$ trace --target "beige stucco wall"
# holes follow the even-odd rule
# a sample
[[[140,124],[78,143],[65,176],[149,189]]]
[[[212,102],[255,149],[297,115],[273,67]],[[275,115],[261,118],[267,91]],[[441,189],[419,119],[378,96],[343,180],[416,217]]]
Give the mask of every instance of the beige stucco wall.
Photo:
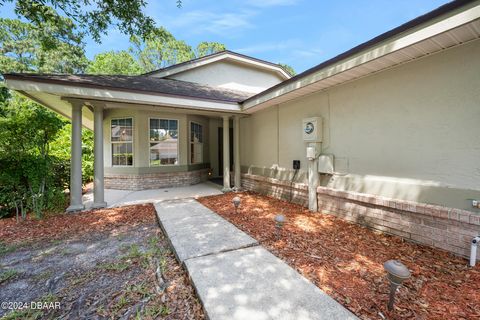
[[[324,178],[322,183],[336,188],[384,195],[411,200],[443,204],[472,209],[469,198],[480,198],[480,58],[480,40],[470,43],[364,78],[255,113],[241,122],[241,162],[244,167],[271,167],[277,164],[282,168],[291,168],[293,159],[302,160],[302,169],[306,170],[305,144],[302,140],[302,118],[314,116],[323,116],[324,130],[323,152],[335,155],[335,170],[344,173],[335,175],[333,179]]]
[[[212,63],[176,74],[168,77],[174,79],[199,83],[247,92],[258,93],[274,85],[279,83],[283,80],[280,76],[273,72],[259,69],[243,64],[227,61],[218,61]]]
[[[189,142],[190,122],[194,121],[203,125],[204,134],[207,138],[209,133],[208,122],[208,118],[203,116],[175,113],[159,112],[137,109],[106,109],[104,112],[104,160],[106,173],[134,173],[142,173],[185,171],[192,167],[199,167],[197,166],[190,166],[189,158]],[[149,166],[149,118],[173,119],[178,120],[179,130],[178,136],[179,144],[179,165],[157,166]],[[133,117],[134,132],[133,137],[133,147],[134,159],[133,166],[127,167],[112,167],[112,160],[110,138],[111,133],[110,130],[111,118]],[[203,157],[204,163],[208,163],[209,159],[209,144],[207,140],[204,144]]]

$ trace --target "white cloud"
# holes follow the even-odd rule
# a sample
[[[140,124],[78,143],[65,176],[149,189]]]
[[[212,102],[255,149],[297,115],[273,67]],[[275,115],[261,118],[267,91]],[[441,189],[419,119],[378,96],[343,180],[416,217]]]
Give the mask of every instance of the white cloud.
[[[165,17],[161,18],[162,24],[173,28],[187,30],[192,33],[209,33],[229,37],[243,31],[254,27],[250,19],[257,14],[253,11],[245,10],[238,12],[216,12],[200,10],[193,10],[178,16],[173,19]]]

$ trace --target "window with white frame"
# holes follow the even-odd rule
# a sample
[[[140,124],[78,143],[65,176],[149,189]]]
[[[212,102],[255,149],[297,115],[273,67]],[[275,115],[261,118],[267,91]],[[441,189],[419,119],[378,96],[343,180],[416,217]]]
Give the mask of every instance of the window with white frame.
[[[178,165],[178,120],[158,119],[151,118],[149,122],[149,132],[150,164],[151,166],[172,165]]]
[[[118,118],[111,120],[111,134],[112,156],[112,166],[133,166],[133,118]]]
[[[203,163],[203,126],[195,122],[191,122],[190,129],[190,164]]]

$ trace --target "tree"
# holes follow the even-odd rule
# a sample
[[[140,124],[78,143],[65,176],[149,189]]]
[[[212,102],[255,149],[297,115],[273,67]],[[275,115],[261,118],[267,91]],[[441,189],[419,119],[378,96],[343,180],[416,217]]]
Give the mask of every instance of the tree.
[[[162,27],[157,29],[143,41],[141,38],[135,36],[131,37],[132,46],[130,50],[145,71],[148,72],[193,59],[194,55],[192,48],[184,41],[176,39],[172,34]]]
[[[216,42],[207,42],[205,41],[198,44],[196,50],[195,55],[197,58],[212,54],[218,52],[226,50],[226,46],[223,44]]]
[[[284,69],[286,71],[292,76],[295,76],[296,75],[296,71],[291,66],[286,64],[278,63],[278,65]]]
[[[87,67],[86,72],[90,74],[105,74],[132,75],[136,75],[140,74],[144,72],[143,68],[140,65],[130,53],[126,51],[122,50],[123,51],[111,51],[103,53],[97,54]]]
[[[155,24],[154,20],[143,12],[146,4],[146,0],[0,0],[0,6],[7,2],[15,2],[15,11],[18,16],[26,19],[34,26],[42,31],[45,25],[55,25],[59,26],[62,22],[59,17],[64,16],[74,21],[81,29],[86,31],[96,42],[100,42],[101,35],[107,33],[108,29],[113,27],[126,34],[144,37],[152,32],[155,28]],[[177,2],[177,6],[182,4]]]
[[[131,37],[132,46],[130,50],[145,71],[148,72],[166,67],[217,52],[225,50],[225,45],[214,42],[202,42],[198,44],[195,51],[185,41],[176,39],[172,34],[162,27],[157,29],[143,41],[138,37]]]
[[[65,121],[61,119],[54,113],[16,94],[1,105],[0,128],[0,162],[2,166],[0,173],[0,208],[15,208],[18,216],[19,210],[25,218],[25,208],[33,210],[38,218],[41,218],[43,209],[58,201],[64,203],[63,191],[68,183],[68,170],[66,163],[58,160],[50,155],[50,146],[61,128],[65,125]]]
[[[31,210],[40,218],[43,210],[50,208],[62,208],[65,203],[64,191],[69,182],[69,155],[62,158],[51,154],[52,147],[61,129],[66,125],[67,121],[51,111],[3,87],[0,94],[0,211],[14,210],[25,218],[25,210]],[[84,54],[82,34],[76,31],[70,19],[62,18],[60,23],[45,26],[49,31],[48,35],[43,34],[40,30],[30,24],[18,20],[8,19],[0,19],[0,72],[51,72],[74,73],[83,71],[88,61]],[[89,168],[89,163],[85,162],[85,168]],[[68,146],[63,149],[69,150]]]
[[[82,41],[82,34],[75,31],[73,24],[69,19],[62,18],[62,29],[58,29],[59,24],[53,25],[45,25],[47,35],[30,24],[14,19],[6,19],[0,18],[0,73],[15,72],[32,72],[49,73],[53,72],[66,73],[77,73],[83,71],[88,62],[84,52],[84,45]]]

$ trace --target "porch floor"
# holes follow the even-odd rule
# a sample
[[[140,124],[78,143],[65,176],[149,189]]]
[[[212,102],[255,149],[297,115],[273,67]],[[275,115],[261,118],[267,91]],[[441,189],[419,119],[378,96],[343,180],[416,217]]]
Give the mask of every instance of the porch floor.
[[[221,194],[221,186],[211,182],[206,182],[198,184],[184,187],[177,187],[157,189],[153,189],[137,191],[125,190],[105,189],[104,197],[108,207],[116,207],[128,205],[147,203],[151,203],[159,201],[201,197],[211,195]],[[91,209],[93,202],[93,190],[89,190],[86,194],[83,195],[83,203],[85,206],[85,210]]]

